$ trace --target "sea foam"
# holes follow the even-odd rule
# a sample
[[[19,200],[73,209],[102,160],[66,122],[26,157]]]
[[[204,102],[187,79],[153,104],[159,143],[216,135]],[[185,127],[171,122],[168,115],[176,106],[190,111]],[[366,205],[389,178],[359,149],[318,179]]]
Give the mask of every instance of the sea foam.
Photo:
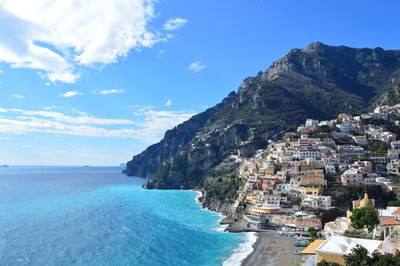
[[[249,255],[253,252],[253,244],[257,241],[257,237],[256,233],[252,232],[248,232],[247,234],[246,232],[245,240],[236,247],[233,251],[232,255],[225,261],[223,263],[224,266],[231,266],[240,265],[243,260]],[[225,230],[228,226],[228,224],[225,225],[221,225],[220,222],[226,217],[218,212],[217,214],[220,218],[218,222],[218,226],[212,230],[219,232],[224,232]],[[196,203],[200,204],[199,199],[202,195],[202,193],[198,191],[197,192],[195,198]],[[206,211],[211,211],[207,208],[203,209]]]
[[[257,240],[257,234],[254,232],[249,232],[247,233],[246,234],[246,238],[244,242],[240,244],[239,245],[234,251],[234,252],[223,264],[223,266],[233,266],[240,265],[243,260],[249,255],[253,252],[254,248],[253,247],[254,244]]]

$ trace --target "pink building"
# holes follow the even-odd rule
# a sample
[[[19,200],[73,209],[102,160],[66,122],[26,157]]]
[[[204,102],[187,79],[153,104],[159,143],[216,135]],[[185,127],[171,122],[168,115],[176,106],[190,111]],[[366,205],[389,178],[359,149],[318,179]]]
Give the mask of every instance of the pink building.
[[[341,180],[344,186],[362,186],[363,184],[363,175],[360,173],[355,169],[348,169],[350,170],[346,170],[341,176]]]
[[[312,149],[312,140],[308,139],[300,139],[299,142],[300,147],[300,151],[307,151]]]
[[[296,213],[293,217],[293,215],[288,215],[274,214],[269,216],[270,221],[273,225],[280,226],[285,226],[294,227],[298,229],[305,229],[311,227],[313,227],[317,229],[322,229],[322,224],[321,219],[317,217],[314,215],[309,215],[301,213],[301,214]]]
[[[362,162],[364,165],[365,173],[368,173],[372,172],[372,163],[369,161],[364,161]]]

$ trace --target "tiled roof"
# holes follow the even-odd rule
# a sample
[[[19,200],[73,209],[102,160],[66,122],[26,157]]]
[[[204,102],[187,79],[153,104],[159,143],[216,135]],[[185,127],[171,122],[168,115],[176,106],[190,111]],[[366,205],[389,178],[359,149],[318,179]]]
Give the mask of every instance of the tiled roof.
[[[383,221],[380,225],[383,226],[398,225],[400,225],[400,222],[395,218],[389,218],[391,219],[387,219]]]
[[[396,215],[400,215],[400,207],[399,207],[391,214]]]

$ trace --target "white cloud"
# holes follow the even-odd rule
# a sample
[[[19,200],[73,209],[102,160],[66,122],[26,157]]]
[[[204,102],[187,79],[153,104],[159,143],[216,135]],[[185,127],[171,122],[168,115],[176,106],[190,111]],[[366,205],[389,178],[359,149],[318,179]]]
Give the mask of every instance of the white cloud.
[[[202,70],[206,67],[206,65],[201,63],[200,61],[197,61],[192,63],[188,66],[188,70],[193,71],[191,72],[196,73]]]
[[[169,19],[163,26],[165,30],[177,30],[177,29],[182,27],[186,24],[188,20],[186,19],[180,18],[176,18],[174,19]]]
[[[43,110],[41,111],[34,111],[9,108],[1,108],[0,111],[4,113],[0,118],[0,133],[13,134],[21,134],[33,132],[47,133],[93,137],[116,138],[127,138],[140,140],[151,143],[158,141],[166,130],[170,129],[185,121],[195,114],[194,112],[166,111],[160,111],[154,110],[154,107],[149,106],[147,107],[140,107],[137,111],[139,121],[135,121],[128,119],[120,119],[100,118],[88,115],[80,115],[82,112],[73,112],[79,115],[67,115],[63,113]],[[57,109],[60,107],[51,106],[46,109]]]
[[[94,94],[104,95],[111,94],[119,94],[124,93],[124,90],[122,89],[111,89],[107,90],[98,90],[91,92]]]
[[[181,123],[187,120],[197,113],[193,112],[189,112],[169,111],[158,111],[151,109],[149,109],[142,112],[141,115],[144,116],[144,122],[140,123],[141,128],[141,132],[148,140],[148,142],[155,142],[161,139],[163,133],[167,130],[171,129]]]
[[[156,0],[115,0],[111,1],[103,0],[89,0],[85,1],[75,0],[64,1],[60,0],[49,1],[45,0],[26,1],[22,0],[0,0],[0,25],[8,25],[0,30],[0,62],[5,62],[16,68],[29,68],[39,70],[52,82],[58,81],[72,83],[80,76],[77,70],[78,66],[88,66],[96,64],[107,64],[117,62],[119,57],[124,57],[134,48],[151,47],[156,43],[165,39],[159,32],[149,30],[149,24],[155,16],[154,7]]]
[[[59,96],[62,97],[66,98],[73,97],[78,95],[82,95],[83,94],[77,91],[68,91],[64,93],[60,93]]]
[[[171,106],[172,104],[172,99],[168,99],[166,103],[164,104],[167,106]]]
[[[31,111],[19,110],[17,111],[26,116],[35,116],[52,118],[57,121],[61,122],[65,122],[73,124],[87,124],[108,125],[129,124],[133,124],[135,123],[130,120],[124,119],[106,119],[98,118],[91,116],[81,116],[83,115],[77,116],[69,116],[59,112],[43,111]]]
[[[59,109],[59,107],[57,106],[47,106],[42,109],[49,111],[50,110]]]
[[[10,95],[15,98],[19,98],[20,99],[25,97],[23,95],[15,94]]]
[[[5,72],[2,70],[0,70],[0,74],[3,74]]]
[[[54,133],[70,135],[84,136],[91,137],[105,137],[128,138],[135,138],[136,136],[134,129],[109,129],[96,127],[88,125],[80,125],[63,123],[46,119],[30,118],[21,117],[14,119],[0,118],[0,126],[1,124],[0,132],[6,133],[21,134],[31,132]]]
[[[77,114],[83,116],[89,115],[85,112],[83,112],[79,110],[74,107],[70,107],[56,106],[52,105],[54,106],[47,106],[42,108],[46,111],[57,110],[60,112],[62,112],[72,114]],[[20,111],[22,111],[21,109]]]

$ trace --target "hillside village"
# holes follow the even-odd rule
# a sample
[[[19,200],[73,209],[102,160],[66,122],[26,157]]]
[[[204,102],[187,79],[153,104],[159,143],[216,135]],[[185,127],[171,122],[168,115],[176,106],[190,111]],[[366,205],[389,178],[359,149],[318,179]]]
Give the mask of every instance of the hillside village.
[[[267,149],[258,151],[256,155],[249,159],[243,159],[238,173],[244,184],[238,192],[238,197],[233,206],[235,210],[243,213],[243,222],[249,230],[278,229],[283,235],[300,237],[297,244],[306,246],[316,238],[323,239],[311,244],[305,254],[310,255],[316,263],[323,260],[344,264],[343,255],[348,254],[356,244],[363,246],[371,253],[375,250],[394,253],[400,245],[400,208],[395,199],[400,199],[400,162],[399,158],[400,142],[396,139],[400,131],[400,105],[393,106],[379,106],[373,112],[354,115],[340,114],[335,120],[323,121],[307,119],[304,125],[297,128],[297,132],[286,133],[280,141],[275,142],[271,141]],[[351,217],[354,210],[362,208],[375,208],[379,216],[379,222],[370,232],[367,228],[355,229],[352,225]]]

